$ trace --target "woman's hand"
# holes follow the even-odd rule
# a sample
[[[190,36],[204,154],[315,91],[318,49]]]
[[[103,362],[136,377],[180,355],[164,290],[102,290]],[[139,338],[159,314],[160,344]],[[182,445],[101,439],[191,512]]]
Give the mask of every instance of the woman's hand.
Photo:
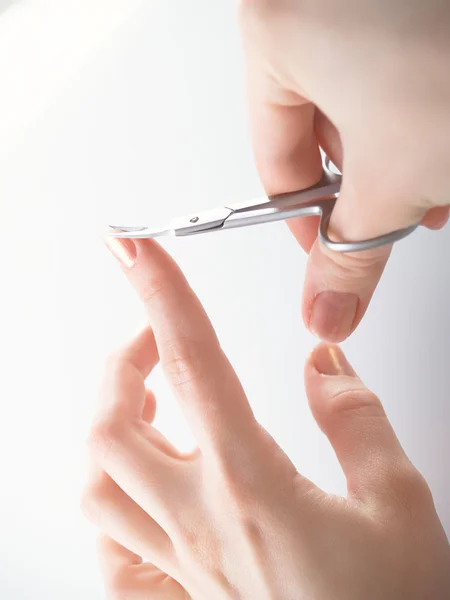
[[[348,481],[348,499],[330,496],[302,476],[267,432],[257,423],[238,378],[224,354],[204,310],[175,264],[160,247],[151,241],[110,241],[110,246],[145,305],[152,324],[109,362],[99,415],[90,435],[90,448],[94,469],[83,503],[87,515],[102,531],[100,553],[109,597],[118,600],[230,600],[235,598],[254,600],[442,600],[450,597],[450,554],[448,542],[436,514],[429,489],[402,450],[378,399],[365,388],[337,346],[319,345],[305,367],[306,388],[315,419],[332,444]],[[156,401],[144,381],[159,360],[198,441],[198,451],[182,456],[152,425]]]
[[[343,186],[331,222],[331,229],[337,239],[360,241],[420,222],[433,229],[441,228],[448,220],[450,156],[450,2],[441,0],[246,0],[240,1],[256,164],[263,184],[270,195],[308,187],[319,180],[321,172],[319,143],[343,173]],[[310,256],[304,291],[303,314],[308,328],[322,339],[339,343],[352,332],[363,317],[389,256],[389,247],[357,254],[339,254],[328,250],[317,241],[317,219],[301,219],[290,223],[293,233]]]

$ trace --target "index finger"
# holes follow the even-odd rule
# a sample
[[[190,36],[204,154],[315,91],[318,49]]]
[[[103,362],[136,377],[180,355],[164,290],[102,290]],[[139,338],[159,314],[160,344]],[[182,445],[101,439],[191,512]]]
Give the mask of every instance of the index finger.
[[[239,380],[231,365],[222,350],[214,330],[201,304],[178,267],[168,254],[152,240],[122,240],[109,238],[106,244],[119,261],[128,278],[140,296],[147,310],[155,337],[161,364],[168,380],[182,407],[201,449],[209,448],[222,454],[247,439],[256,422]]]

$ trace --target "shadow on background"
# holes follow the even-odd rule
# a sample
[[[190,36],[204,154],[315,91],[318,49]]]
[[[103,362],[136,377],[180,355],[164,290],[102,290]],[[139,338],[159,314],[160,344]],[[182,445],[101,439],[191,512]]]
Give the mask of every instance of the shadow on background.
[[[17,0],[0,0],[0,15],[4,12],[13,4],[17,2]]]

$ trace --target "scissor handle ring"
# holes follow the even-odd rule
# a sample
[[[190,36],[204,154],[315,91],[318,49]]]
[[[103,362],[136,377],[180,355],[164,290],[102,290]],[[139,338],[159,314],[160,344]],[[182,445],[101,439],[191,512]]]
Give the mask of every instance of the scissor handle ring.
[[[391,245],[398,241],[407,237],[416,230],[420,223],[417,223],[412,226],[366,240],[354,242],[338,241],[331,240],[328,234],[329,226],[333,210],[337,200],[333,199],[330,201],[325,201],[322,206],[322,212],[319,229],[319,237],[322,243],[329,249],[336,252],[343,252],[347,253],[368,250],[380,247],[387,245]]]

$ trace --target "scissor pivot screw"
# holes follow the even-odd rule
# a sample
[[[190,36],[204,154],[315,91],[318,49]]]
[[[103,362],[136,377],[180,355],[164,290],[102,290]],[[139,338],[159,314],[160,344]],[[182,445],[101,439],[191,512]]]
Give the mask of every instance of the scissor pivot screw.
[[[197,216],[196,216],[192,218],[191,217],[190,222],[194,224],[198,222],[199,221],[199,217]]]

